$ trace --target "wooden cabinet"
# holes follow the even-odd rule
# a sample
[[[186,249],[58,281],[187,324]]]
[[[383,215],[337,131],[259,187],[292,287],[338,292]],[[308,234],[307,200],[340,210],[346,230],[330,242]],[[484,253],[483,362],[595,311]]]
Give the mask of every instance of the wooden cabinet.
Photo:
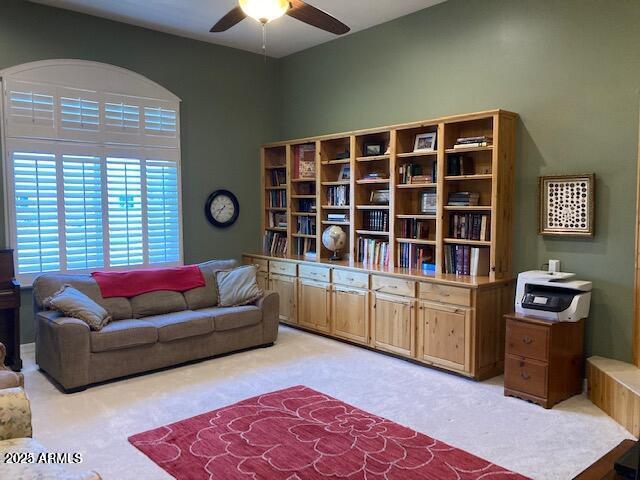
[[[331,315],[333,326],[333,334],[351,341],[357,342],[363,344],[369,344],[369,292],[365,290],[335,285],[332,290]]]
[[[300,279],[298,286],[298,323],[300,326],[327,333],[331,332],[330,311],[330,303],[329,284],[306,279]]]
[[[412,298],[376,293],[374,299],[372,324],[373,332],[372,341],[373,347],[388,351],[397,354],[410,357],[414,356],[415,348],[415,300]]]
[[[297,279],[293,277],[271,274],[269,278],[269,290],[275,291],[279,294],[280,320],[284,322],[293,324],[297,323],[296,307]]]
[[[256,276],[257,283],[259,287],[263,290],[268,290],[270,289],[269,284],[268,274],[262,272],[258,272]]]
[[[425,362],[446,368],[456,369],[465,372],[471,372],[471,321],[472,313],[471,309],[427,302],[420,302],[418,311],[417,328],[417,337],[418,359]]]
[[[577,322],[558,322],[512,314],[506,316],[506,325],[504,394],[524,399],[548,408],[574,395],[582,393],[583,363],[584,319]]]

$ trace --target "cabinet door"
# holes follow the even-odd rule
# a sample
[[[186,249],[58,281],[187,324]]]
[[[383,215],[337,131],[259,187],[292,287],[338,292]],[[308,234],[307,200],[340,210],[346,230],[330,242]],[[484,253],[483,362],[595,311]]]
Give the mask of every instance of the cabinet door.
[[[329,289],[329,284],[322,282],[316,282],[309,280],[299,280],[298,299],[299,308],[298,325],[328,333],[330,332],[329,304],[330,300]]]
[[[333,288],[331,305],[332,309],[333,334],[340,337],[356,342],[364,344],[369,344],[369,294],[367,290],[353,289],[348,287],[334,286]]]
[[[284,322],[293,324],[297,323],[296,306],[296,287],[297,281],[295,277],[290,277],[278,275],[270,275],[269,289],[278,293],[279,294],[280,320]]]
[[[424,302],[420,302],[418,318],[418,359],[447,368],[451,368],[470,373],[471,367],[471,310],[466,308]]]
[[[410,298],[376,293],[373,308],[373,346],[394,353],[406,356],[415,356],[415,300]]]

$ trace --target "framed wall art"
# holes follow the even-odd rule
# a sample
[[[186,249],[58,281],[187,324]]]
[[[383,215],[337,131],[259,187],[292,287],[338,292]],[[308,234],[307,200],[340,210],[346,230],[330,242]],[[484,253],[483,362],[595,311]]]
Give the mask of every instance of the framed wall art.
[[[539,234],[544,235],[569,236],[585,236],[594,237],[595,201],[595,174],[585,174],[583,175],[572,175],[544,176],[539,178]]]

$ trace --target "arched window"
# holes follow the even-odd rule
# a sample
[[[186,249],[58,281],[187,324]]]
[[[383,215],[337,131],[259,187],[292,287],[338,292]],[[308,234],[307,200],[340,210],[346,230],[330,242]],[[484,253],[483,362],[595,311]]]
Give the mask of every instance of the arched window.
[[[182,263],[182,226],[181,211],[179,98],[161,86],[138,74],[112,65],[76,60],[53,60],[25,64],[1,71],[2,85],[2,139],[7,243],[14,251],[17,278],[28,284],[41,272],[79,272],[178,265]]]

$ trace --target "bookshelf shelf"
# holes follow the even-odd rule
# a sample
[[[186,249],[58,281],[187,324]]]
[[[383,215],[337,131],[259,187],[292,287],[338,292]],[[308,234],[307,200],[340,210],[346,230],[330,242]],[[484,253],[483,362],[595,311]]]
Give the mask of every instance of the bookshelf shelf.
[[[396,187],[400,189],[413,189],[430,188],[437,187],[437,183],[424,183],[420,184],[397,184]]]
[[[396,218],[401,219],[407,219],[426,220],[436,220],[436,215],[416,214],[398,214],[397,213]]]
[[[460,278],[460,261],[465,271],[469,270],[468,258],[473,258],[475,270],[492,281],[511,276],[512,229],[516,115],[501,109],[416,122],[269,144],[262,148],[263,231],[265,235],[265,250],[272,255],[303,256],[307,252],[315,252],[317,262],[327,261],[331,254],[320,242],[323,229],[333,225],[340,226],[347,234],[346,259],[353,264],[360,262],[364,250],[369,256],[375,252],[389,261],[383,268],[420,271],[435,264],[435,276],[446,275],[453,279]],[[478,229],[478,220],[484,233],[491,236],[490,242],[449,238],[461,234],[463,227]],[[414,152],[417,135],[435,134],[435,151]],[[492,138],[494,144],[482,147],[452,148],[463,138]],[[481,205],[448,205],[449,201],[464,201],[468,199]],[[372,202],[387,198],[389,203],[380,206]],[[314,231],[315,235],[298,234],[298,231]],[[285,216],[287,228],[273,228],[268,225],[285,225]],[[366,157],[366,153],[389,152]],[[385,232],[370,229],[384,226]],[[408,183],[410,178],[424,183]]]
[[[491,174],[475,174],[471,175],[465,175],[449,176],[445,176],[445,180],[448,181],[472,180],[491,180],[494,176]]]
[[[491,246],[491,241],[468,240],[464,239],[449,238],[445,238],[443,243],[452,244],[468,245],[479,246]]]
[[[438,151],[435,151],[431,152],[415,152],[399,153],[395,156],[398,158],[411,158],[428,157],[432,157],[437,156]]]
[[[355,231],[360,235],[381,236],[389,236],[389,232],[382,231],[364,230],[359,230],[359,229]]]
[[[492,206],[457,206],[447,205],[443,207],[445,210],[452,211],[490,211],[492,210]]]
[[[387,210],[391,207],[388,205],[357,205],[356,208],[358,210]]]
[[[326,186],[335,186],[346,185],[350,185],[350,180],[340,180],[338,181],[325,181],[321,182],[321,185]]]
[[[387,184],[391,181],[390,180],[389,178],[378,178],[374,179],[362,179],[356,180],[356,183],[360,185],[373,184]]]
[[[357,157],[356,160],[358,162],[368,162],[389,160],[391,155],[378,155],[376,156],[365,156]]]
[[[452,153],[457,153],[459,154],[464,153],[475,152],[488,151],[492,151],[494,147],[495,146],[492,145],[488,146],[480,147],[458,148],[450,148],[445,150],[445,153],[449,154]]]
[[[434,246],[438,243],[434,240],[421,239],[403,238],[398,238],[395,240],[399,243],[419,244],[420,245],[434,245]]]

